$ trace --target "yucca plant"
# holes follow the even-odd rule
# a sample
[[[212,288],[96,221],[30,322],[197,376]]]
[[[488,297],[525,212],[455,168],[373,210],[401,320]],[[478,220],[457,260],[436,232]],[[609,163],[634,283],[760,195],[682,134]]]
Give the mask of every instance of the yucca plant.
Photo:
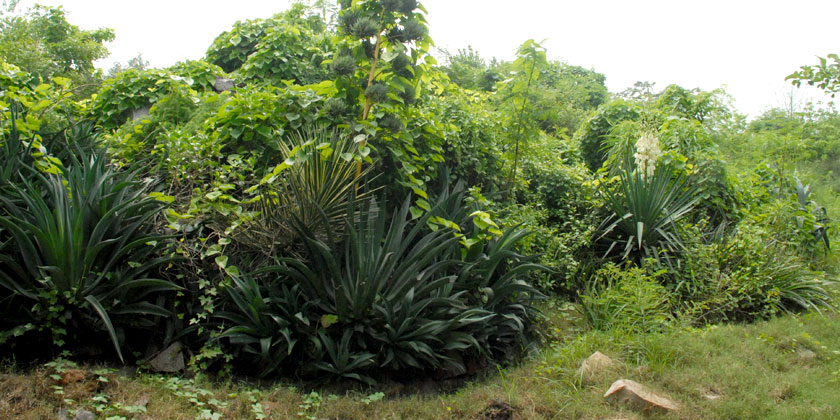
[[[323,239],[328,231],[337,235],[343,229],[347,206],[347,198],[350,191],[357,191],[360,180],[368,176],[370,168],[356,174],[356,147],[352,140],[339,132],[320,129],[311,129],[292,133],[277,144],[283,161],[263,182],[259,189],[259,199],[256,203],[257,216],[239,230],[240,242],[255,244],[272,254],[275,249],[288,247],[295,238],[298,228],[311,231]],[[367,192],[358,193],[358,199],[363,198]]]
[[[18,313],[6,315],[22,323],[30,323],[53,332],[53,343],[60,346],[68,336],[98,331],[107,333],[120,359],[124,357],[121,346],[126,326],[151,326],[150,316],[170,316],[170,312],[151,301],[155,293],[179,289],[174,283],[152,277],[155,269],[172,258],[157,255],[165,241],[151,232],[150,221],[161,209],[162,203],[148,196],[144,185],[131,173],[114,171],[108,166],[104,150],[88,158],[82,158],[58,175],[46,175],[33,168],[0,197],[0,226],[6,230],[9,239],[2,246],[0,257],[0,286],[9,290],[20,309]]]
[[[612,213],[599,225],[600,235],[597,240],[605,239],[609,245],[605,255],[617,254],[622,260],[631,259],[639,263],[646,258],[659,258],[677,255],[684,247],[677,222],[691,212],[696,202],[695,196],[696,188],[687,183],[684,172],[674,169],[668,164],[663,164],[655,168],[652,174],[646,175],[644,171],[637,170],[628,158],[619,174],[618,181],[614,186],[608,186],[601,189],[607,209]]]

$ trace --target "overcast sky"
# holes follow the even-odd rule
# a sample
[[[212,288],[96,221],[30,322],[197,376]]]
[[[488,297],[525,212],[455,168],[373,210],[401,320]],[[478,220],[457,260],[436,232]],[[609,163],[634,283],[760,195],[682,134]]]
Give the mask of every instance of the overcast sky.
[[[605,74],[610,91],[619,92],[639,81],[652,81],[660,90],[672,82],[688,88],[714,89],[725,85],[740,112],[755,116],[769,107],[783,107],[791,90],[784,78],[802,65],[816,63],[816,57],[840,51],[840,0],[763,1],[727,0],[684,1],[680,0],[420,0],[429,12],[430,33],[437,46],[454,52],[471,44],[483,57],[510,60],[519,44],[528,39],[544,40],[550,58],[589,68]],[[125,62],[140,53],[154,66],[163,67],[185,59],[200,59],[215,37],[232,26],[235,21],[268,17],[289,7],[289,0],[200,0],[146,0],[133,2],[109,0],[39,0],[40,5],[62,5],[69,13],[68,21],[85,29],[105,26],[116,30],[116,40],[109,46],[112,56],[98,64],[107,70],[116,61]],[[795,100],[800,103],[809,98],[825,101],[831,99],[813,90],[794,91]],[[25,0],[18,7],[19,12],[36,2]]]

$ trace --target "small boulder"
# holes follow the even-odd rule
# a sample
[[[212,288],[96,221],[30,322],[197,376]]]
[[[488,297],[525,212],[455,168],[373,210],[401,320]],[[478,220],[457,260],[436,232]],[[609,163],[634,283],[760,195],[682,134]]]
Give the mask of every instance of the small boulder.
[[[232,90],[235,86],[234,80],[225,78],[216,78],[214,85],[214,90],[219,93]]]
[[[804,361],[811,361],[816,359],[817,358],[817,354],[813,351],[807,348],[800,346],[796,348],[796,352],[800,359]]]
[[[612,384],[608,391],[603,395],[606,400],[620,403],[634,410],[645,412],[658,411],[663,413],[678,410],[678,407],[676,403],[664,397],[657,395],[644,386],[636,382],[630,380],[620,379]]]
[[[132,110],[130,116],[132,120],[136,120],[147,117],[150,115],[150,106],[146,106],[144,107]]]
[[[157,372],[175,373],[185,369],[185,359],[182,350],[182,346],[179,342],[175,342],[152,359],[149,362],[150,367]]]
[[[91,412],[86,410],[80,409],[75,412],[74,420],[96,420],[96,416]]]
[[[607,370],[615,366],[616,362],[612,359],[599,351],[596,351],[583,361],[578,371],[578,375],[585,380],[589,380],[597,376]]]

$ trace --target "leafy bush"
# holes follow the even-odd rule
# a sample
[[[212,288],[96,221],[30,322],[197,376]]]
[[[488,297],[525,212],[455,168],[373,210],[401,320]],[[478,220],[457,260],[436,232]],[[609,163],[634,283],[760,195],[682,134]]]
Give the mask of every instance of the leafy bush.
[[[618,330],[626,332],[641,333],[661,330],[672,317],[671,308],[671,295],[660,283],[658,279],[665,271],[649,274],[646,268],[630,266],[624,267],[609,263],[596,271],[586,284],[580,295],[581,308],[585,317],[593,328],[601,330]]]
[[[114,77],[103,82],[102,86],[92,99],[87,114],[105,129],[110,130],[117,128],[127,121],[131,111],[151,106],[162,98],[175,92],[182,96],[195,96],[199,92],[212,92],[216,77],[225,76],[218,67],[199,61],[187,61],[175,65],[169,69],[154,69],[144,70],[130,69],[119,73]]]
[[[635,120],[640,117],[642,110],[638,104],[621,100],[617,100],[601,106],[595,114],[582,124],[575,134],[575,138],[579,142],[583,159],[591,171],[595,172],[601,167],[605,160],[605,139],[614,125],[626,120]]]
[[[160,211],[162,203],[146,195],[146,187],[129,172],[116,172],[109,168],[103,151],[90,157],[80,156],[77,164],[64,168],[58,175],[46,175],[28,167],[17,184],[6,189],[0,199],[0,225],[6,232],[0,239],[0,284],[10,295],[4,305],[4,327],[33,329],[51,332],[53,346],[62,347],[68,339],[78,343],[85,337],[107,332],[119,358],[123,359],[122,347],[127,338],[125,330],[154,326],[149,316],[170,316],[170,312],[155,303],[156,293],[177,290],[177,286],[170,282],[153,278],[155,270],[171,258],[156,256],[166,241],[151,233],[150,222]]]
[[[737,225],[730,234],[720,233],[704,238],[699,233],[683,255],[684,268],[676,273],[668,273],[672,278],[669,286],[679,298],[683,312],[697,323],[711,323],[723,321],[750,321],[767,318],[782,313],[834,307],[835,302],[828,289],[829,284],[824,273],[812,271],[806,261],[783,243],[776,240],[772,232],[747,219]]]
[[[226,289],[230,301],[218,318],[224,329],[219,339],[231,346],[236,355],[254,361],[264,376],[282,369],[299,368],[304,373],[325,372],[335,376],[367,380],[375,367],[397,370],[411,369],[421,371],[445,369],[463,373],[467,357],[497,357],[513,351],[527,338],[536,290],[520,279],[537,267],[513,251],[524,232],[511,231],[484,244],[474,244],[463,256],[458,236],[450,229],[428,228],[442,213],[453,219],[465,214],[463,189],[443,194],[429,212],[412,222],[409,216],[409,200],[391,218],[382,210],[384,206],[371,199],[357,218],[346,218],[342,240],[335,239],[332,230],[326,240],[303,226],[295,226],[304,239],[306,259],[278,258],[280,265],[264,268],[248,276],[236,277]],[[354,199],[345,213],[356,214]]]

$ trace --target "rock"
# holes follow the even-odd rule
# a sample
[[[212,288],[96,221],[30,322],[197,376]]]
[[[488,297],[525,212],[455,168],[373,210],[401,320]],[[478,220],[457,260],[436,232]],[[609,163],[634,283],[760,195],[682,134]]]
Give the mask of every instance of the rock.
[[[117,370],[117,375],[122,378],[131,378],[135,376],[138,370],[136,366],[123,366],[123,367]]]
[[[666,398],[655,394],[644,386],[636,382],[630,380],[620,379],[612,384],[608,391],[604,395],[605,399],[623,404],[635,410],[646,412],[654,411],[667,412],[678,410],[677,404]]]
[[[809,361],[814,360],[817,358],[817,354],[813,351],[807,348],[800,346],[796,348],[796,352],[800,359],[804,361]]]
[[[78,411],[77,409],[75,416],[74,415],[74,420],[96,420],[96,416],[91,412],[86,410],[80,409]]]
[[[234,80],[225,78],[216,78],[214,85],[214,90],[219,93],[233,89],[235,86]]]
[[[144,107],[132,110],[130,116],[132,120],[136,120],[145,117],[149,116],[150,112],[150,106],[145,106],[147,107]]]
[[[578,371],[578,375],[585,380],[589,380],[596,376],[613,367],[617,364],[615,361],[599,351],[596,351],[586,359],[582,363]]]
[[[70,420],[69,414],[67,409],[61,409],[57,414],[57,420]]]
[[[139,407],[144,407],[144,408],[148,405],[150,398],[148,395],[142,395],[137,399],[133,405]]]
[[[722,394],[715,389],[713,388],[708,388],[702,392],[702,396],[707,400],[713,401],[721,398]]]
[[[163,372],[174,373],[185,369],[185,360],[182,351],[182,346],[179,342],[175,342],[152,359],[149,362],[150,367],[157,372]]]

